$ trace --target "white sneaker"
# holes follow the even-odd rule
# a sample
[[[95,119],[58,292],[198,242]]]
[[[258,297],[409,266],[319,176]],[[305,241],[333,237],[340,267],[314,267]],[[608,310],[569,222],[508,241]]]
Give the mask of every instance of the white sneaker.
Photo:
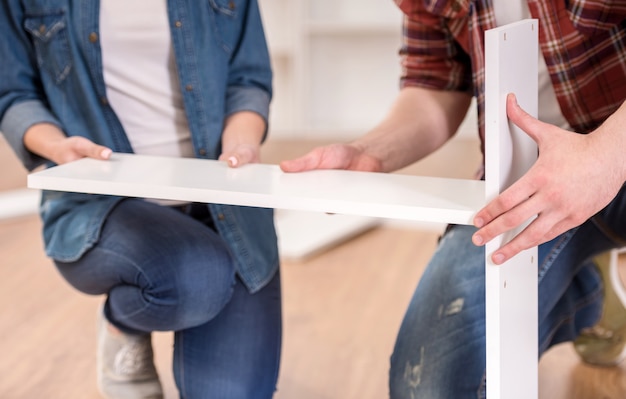
[[[111,326],[104,316],[101,307],[98,314],[97,328],[98,332],[97,363],[97,378],[98,388],[103,397],[107,399],[163,399],[163,392],[153,360],[153,353],[150,334],[133,335],[124,333]]]

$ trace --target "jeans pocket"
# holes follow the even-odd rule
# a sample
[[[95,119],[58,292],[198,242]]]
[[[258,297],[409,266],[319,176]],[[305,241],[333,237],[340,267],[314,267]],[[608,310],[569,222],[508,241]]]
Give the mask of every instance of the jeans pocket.
[[[72,66],[67,28],[67,20],[63,11],[58,11],[50,14],[31,16],[26,17],[24,21],[24,29],[31,35],[39,68],[48,72],[56,84],[62,82],[68,75]]]
[[[244,12],[245,5],[243,0],[208,0],[212,10],[212,19],[214,26],[214,33],[219,45],[228,53],[231,53],[236,45],[241,27],[240,17]]]

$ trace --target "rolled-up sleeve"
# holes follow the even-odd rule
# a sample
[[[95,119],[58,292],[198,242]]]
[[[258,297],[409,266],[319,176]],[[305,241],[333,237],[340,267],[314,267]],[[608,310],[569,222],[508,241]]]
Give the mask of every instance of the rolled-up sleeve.
[[[57,120],[40,101],[30,100],[29,101],[19,102],[8,108],[4,114],[0,123],[0,130],[13,150],[28,170],[31,170],[48,161],[47,160],[29,151],[23,144],[23,137],[26,130],[36,123],[48,123],[60,126]]]
[[[45,106],[46,101],[43,95],[37,69],[34,65],[36,61],[32,47],[25,32],[21,27],[23,18],[22,6],[18,0],[8,0],[0,3],[0,61],[0,115],[0,130],[16,154],[27,169],[31,170],[45,162],[45,160],[27,150],[23,143],[23,138],[27,129],[35,124],[42,123],[51,123],[59,126],[58,121]]]
[[[426,9],[421,1],[401,1],[400,7],[404,13],[403,26],[403,43],[400,51],[402,72],[400,83],[400,87],[415,86],[437,90],[445,90],[471,92],[472,88],[471,63],[470,58],[457,41],[447,25],[447,19],[440,16]]]
[[[272,72],[269,54],[262,24],[259,8],[256,0],[249,0],[243,23],[243,28],[238,45],[234,51],[230,63],[228,86],[226,97],[226,115],[241,111],[251,111],[259,114],[268,124],[270,103],[272,96]]]

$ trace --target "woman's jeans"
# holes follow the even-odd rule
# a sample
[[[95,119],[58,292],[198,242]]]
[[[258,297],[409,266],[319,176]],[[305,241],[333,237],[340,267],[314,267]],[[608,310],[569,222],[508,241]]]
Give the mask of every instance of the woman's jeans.
[[[391,359],[390,380],[390,398],[395,399],[471,399],[484,398],[486,385],[485,376],[485,300],[484,247],[475,247],[470,240],[476,229],[470,226],[452,226],[444,236],[420,281],[403,320]],[[600,275],[592,262],[593,257],[605,251],[625,245],[626,229],[626,196],[623,188],[617,198],[593,219],[539,247],[539,355],[557,343],[574,340],[583,328],[591,326],[600,318],[602,308],[603,289]]]
[[[104,312],[109,321],[122,330],[131,333],[158,331],[174,331],[174,375],[182,399],[219,398],[230,399],[271,398],[276,388],[281,346],[281,291],[279,273],[259,292],[251,295],[234,272],[233,259],[221,237],[215,232],[207,207],[196,203],[179,209],[166,207],[136,199],[127,199],[116,206],[106,221],[99,243],[75,263],[57,263],[58,269],[66,280],[77,289],[88,294],[108,294]]]

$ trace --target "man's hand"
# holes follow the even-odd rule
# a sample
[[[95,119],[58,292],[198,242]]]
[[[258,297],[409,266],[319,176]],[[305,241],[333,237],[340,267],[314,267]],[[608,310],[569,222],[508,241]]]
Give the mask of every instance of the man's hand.
[[[381,162],[375,158],[366,154],[356,146],[349,144],[332,144],[326,146],[318,147],[301,157],[291,160],[282,161],[280,164],[281,169],[286,172],[300,172],[318,169],[340,169],[360,171],[378,172],[381,171]]]
[[[623,147],[616,140],[615,123],[606,123],[597,130],[587,135],[576,134],[542,122],[532,117],[519,107],[513,95],[507,97],[507,113],[510,120],[530,136],[538,144],[539,154],[536,162],[527,173],[476,214],[473,224],[480,229],[473,236],[474,245],[483,245],[497,236],[519,226],[533,216],[538,215],[526,228],[492,255],[494,264],[501,264],[523,250],[543,243],[572,228],[581,224],[608,204],[616,195],[624,181]]]

